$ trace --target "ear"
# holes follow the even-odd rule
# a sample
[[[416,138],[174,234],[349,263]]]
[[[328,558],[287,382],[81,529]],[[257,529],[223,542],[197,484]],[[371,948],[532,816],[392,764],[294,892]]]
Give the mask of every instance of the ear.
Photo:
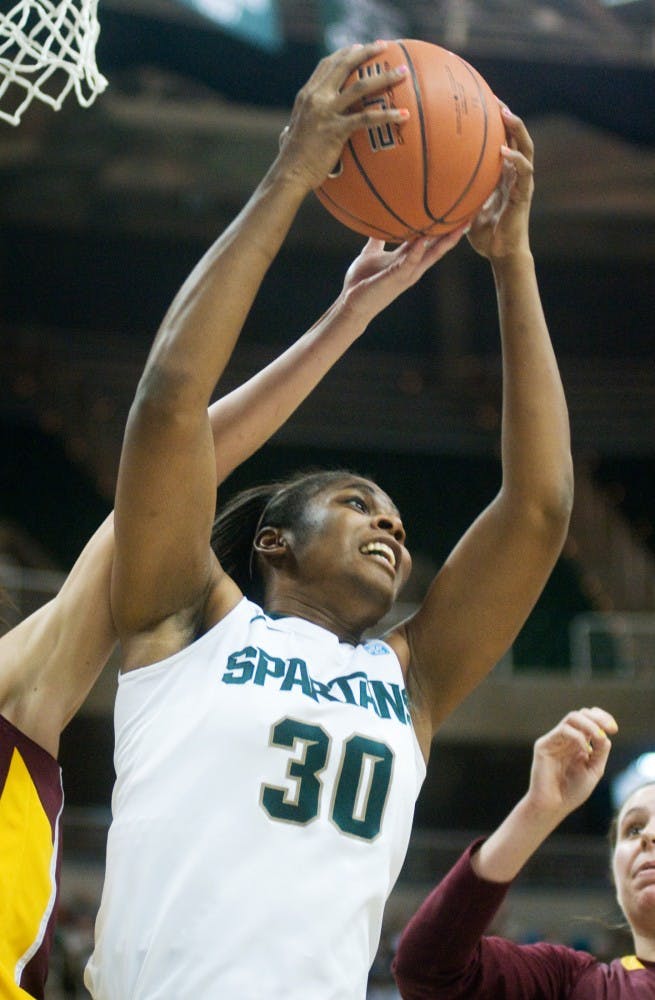
[[[254,541],[253,547],[255,552],[267,559],[273,561],[281,559],[287,553],[287,542],[284,536],[283,529],[266,526],[260,529]]]

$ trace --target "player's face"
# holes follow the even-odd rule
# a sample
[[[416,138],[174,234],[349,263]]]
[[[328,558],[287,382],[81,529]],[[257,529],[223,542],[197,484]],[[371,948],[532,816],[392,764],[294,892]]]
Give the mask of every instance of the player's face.
[[[326,597],[332,597],[337,587],[347,601],[377,602],[382,616],[394,601],[410,573],[411,559],[405,544],[405,531],[397,509],[389,497],[369,480],[353,477],[329,485],[316,494],[307,504],[302,523],[296,530],[296,553],[302,581],[311,586],[318,584],[326,588]]]
[[[630,796],[620,811],[617,827],[617,838],[613,856],[613,871],[618,900],[626,917],[633,928],[651,934],[655,933],[655,782],[638,789]]]

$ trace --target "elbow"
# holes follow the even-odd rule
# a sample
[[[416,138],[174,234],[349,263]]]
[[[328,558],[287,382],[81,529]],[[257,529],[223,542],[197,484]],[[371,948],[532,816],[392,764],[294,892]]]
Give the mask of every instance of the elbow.
[[[560,475],[545,485],[542,490],[536,493],[525,506],[527,516],[533,524],[535,531],[552,545],[561,548],[566,538],[573,510],[574,494],[574,479],[572,462],[569,462]]]
[[[566,461],[563,465],[559,475],[550,491],[546,491],[546,495],[543,504],[544,516],[556,524],[560,525],[565,533],[568,528],[573,509],[574,499],[574,474],[572,458],[570,452],[568,452]]]
[[[147,365],[138,385],[130,411],[130,421],[153,422],[160,424],[167,419],[177,419],[185,413],[200,409],[204,412],[207,404],[196,377],[191,370],[175,368],[157,363],[152,363]]]
[[[556,474],[546,476],[541,475],[536,482],[532,477],[529,482],[517,483],[505,482],[500,492],[504,499],[503,505],[516,529],[521,523],[524,529],[534,538],[538,538],[550,549],[562,547],[566,538],[573,509],[574,495],[574,479],[572,462],[562,463]]]

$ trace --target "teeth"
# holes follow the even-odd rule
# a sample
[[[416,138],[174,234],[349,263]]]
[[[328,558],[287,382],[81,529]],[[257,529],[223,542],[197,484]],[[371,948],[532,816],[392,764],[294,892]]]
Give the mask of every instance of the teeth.
[[[381,542],[372,542],[362,546],[360,551],[365,554],[373,554],[380,555],[388,560],[393,568],[395,568],[396,562],[395,555],[391,547]]]

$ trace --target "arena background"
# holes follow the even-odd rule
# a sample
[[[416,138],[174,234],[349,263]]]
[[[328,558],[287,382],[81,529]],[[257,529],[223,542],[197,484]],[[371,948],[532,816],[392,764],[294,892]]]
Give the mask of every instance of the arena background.
[[[608,880],[604,837],[615,781],[639,755],[655,750],[655,390],[653,308],[655,245],[655,5],[651,2],[424,2],[253,0],[249,3],[163,0],[100,0],[97,59],[110,85],[91,108],[81,109],[71,95],[60,112],[33,103],[18,127],[0,123],[0,541],[3,581],[15,595],[15,620],[50,595],[111,503],[124,420],[143,361],[164,310],[189,268],[242,204],[271,160],[294,96],[322,52],[342,43],[379,37],[417,37],[453,48],[474,64],[511,108],[526,119],[537,148],[532,236],[543,300],[569,400],[576,471],[576,502],[569,540],[546,591],[510,653],[437,736],[407,861],[387,911],[383,944],[371,977],[371,997],[394,996],[387,969],[396,933],[419,899],[475,832],[490,829],[525,786],[533,738],[577,704],[599,704],[614,712],[621,725],[606,778],[588,804],[551,839],[529,867],[502,914],[501,930],[522,940],[548,936],[613,955],[622,945],[607,923],[617,917]],[[227,482],[225,492],[299,465],[345,463],[379,479],[402,509],[418,566],[405,600],[411,605],[464,527],[498,487],[499,346],[493,289],[486,265],[463,245],[381,317],[268,447]],[[66,789],[64,903],[49,997],[85,997],[79,978],[97,902],[113,774],[111,712],[116,666],[113,662],[62,741]],[[343,273],[363,241],[337,223],[310,197],[265,282],[221,390],[249,375],[312,322],[338,291]]]

